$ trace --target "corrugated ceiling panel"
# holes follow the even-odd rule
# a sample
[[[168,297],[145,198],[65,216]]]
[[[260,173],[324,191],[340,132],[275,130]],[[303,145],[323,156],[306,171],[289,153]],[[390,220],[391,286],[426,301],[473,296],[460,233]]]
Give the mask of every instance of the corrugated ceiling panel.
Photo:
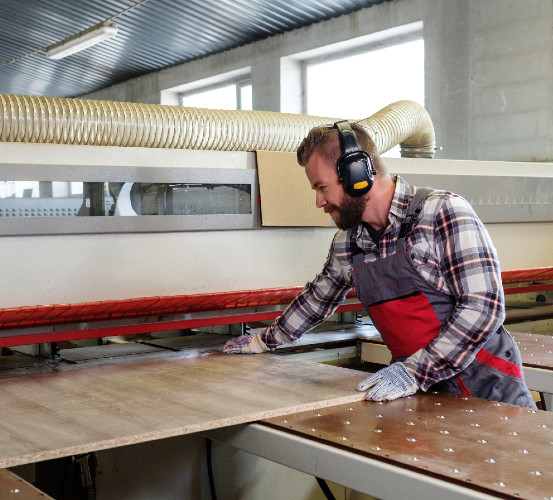
[[[377,4],[387,0],[187,0],[147,0],[141,3],[134,0],[92,0],[84,2],[80,0],[3,0],[0,4],[0,92],[63,97],[76,96],[112,85],[128,79],[236,47],[271,36]],[[117,37],[59,61],[48,60],[42,51],[9,64],[5,63],[62,40],[128,9],[132,9],[114,19],[119,29]]]

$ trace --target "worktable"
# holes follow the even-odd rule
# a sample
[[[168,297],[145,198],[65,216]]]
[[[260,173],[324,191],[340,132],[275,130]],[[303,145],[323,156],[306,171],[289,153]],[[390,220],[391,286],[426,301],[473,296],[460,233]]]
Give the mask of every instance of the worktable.
[[[550,499],[553,493],[553,469],[550,464],[553,451],[553,413],[446,393],[427,393],[383,403],[362,402],[268,419],[260,423],[221,429],[207,433],[210,438],[316,476],[383,499],[408,498],[412,500],[485,498]]]
[[[68,363],[30,369],[30,375],[0,378],[3,415],[0,424],[0,468],[4,468],[193,433],[200,434],[353,489],[383,498],[397,499],[409,491],[412,498],[546,498],[553,496],[553,482],[549,465],[553,442],[553,414],[449,394],[422,394],[388,403],[368,403],[355,389],[365,372],[305,361],[290,353],[324,344],[331,351],[356,342],[378,347],[390,361],[372,326],[335,326],[326,332],[306,334],[299,343],[277,349],[277,353],[252,356],[231,356],[220,353],[224,336],[205,336],[203,346],[191,347],[191,338],[154,340],[148,344],[125,344],[68,350],[63,353]],[[553,364],[546,359],[551,338],[541,335],[515,334],[525,361],[525,370],[541,370],[553,381]],[[171,349],[160,352],[159,345]]]

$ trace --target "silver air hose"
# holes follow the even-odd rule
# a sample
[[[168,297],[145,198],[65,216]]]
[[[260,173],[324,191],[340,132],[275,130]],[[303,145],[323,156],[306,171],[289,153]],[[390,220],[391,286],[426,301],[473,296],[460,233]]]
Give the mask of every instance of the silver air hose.
[[[317,125],[334,123],[340,119],[286,113],[242,110],[234,111],[96,100],[0,94],[0,142],[48,143],[82,145],[238,151],[270,150],[275,151],[294,151],[311,128]],[[433,125],[427,111],[412,101],[399,101],[384,108],[370,117],[359,121],[373,137],[381,154],[399,143],[403,157],[433,157],[435,149]]]

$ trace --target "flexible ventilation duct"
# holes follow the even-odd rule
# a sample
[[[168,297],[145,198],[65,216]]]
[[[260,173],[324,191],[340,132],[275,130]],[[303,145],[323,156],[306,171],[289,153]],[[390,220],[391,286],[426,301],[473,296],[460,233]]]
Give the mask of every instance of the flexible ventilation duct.
[[[295,151],[301,141],[313,126],[332,123],[340,119],[305,115],[258,111],[234,111],[81,99],[50,98],[46,97],[0,94],[0,141],[108,146],[218,150],[223,151],[251,151],[256,150]],[[412,101],[399,101],[384,108],[369,118],[359,121],[373,137],[380,152],[386,151],[397,144],[401,144],[402,156],[432,157],[435,150],[434,131],[430,117],[424,108]]]

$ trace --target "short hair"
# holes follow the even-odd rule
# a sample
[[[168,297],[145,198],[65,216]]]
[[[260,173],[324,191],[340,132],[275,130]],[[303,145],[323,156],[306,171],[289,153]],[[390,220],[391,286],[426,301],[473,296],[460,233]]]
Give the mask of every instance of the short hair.
[[[309,160],[312,154],[316,151],[324,158],[331,163],[336,163],[341,154],[338,131],[333,125],[324,125],[312,128],[303,140],[297,150],[297,161],[301,166],[305,166]],[[351,127],[355,134],[361,149],[371,156],[374,167],[377,173],[386,174],[387,170],[380,157],[375,143],[369,133],[359,123],[350,123]]]

